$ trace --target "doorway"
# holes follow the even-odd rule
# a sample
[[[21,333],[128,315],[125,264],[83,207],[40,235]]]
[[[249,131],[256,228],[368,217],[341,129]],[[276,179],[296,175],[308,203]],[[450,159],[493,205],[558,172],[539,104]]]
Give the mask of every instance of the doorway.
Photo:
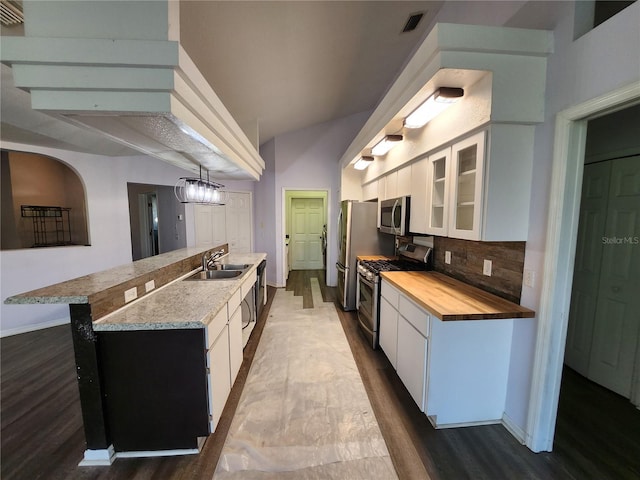
[[[547,234],[545,246],[544,275],[541,287],[541,293],[534,359],[534,365],[525,443],[534,452],[552,450],[557,417],[559,395],[563,364],[578,224],[586,140],[587,121],[640,104],[640,84],[633,83],[560,112],[556,116],[552,179],[547,221]]]
[[[326,270],[326,234],[327,212],[327,191],[309,190],[286,190],[285,195],[285,216],[286,220],[285,231],[285,264],[293,270]]]

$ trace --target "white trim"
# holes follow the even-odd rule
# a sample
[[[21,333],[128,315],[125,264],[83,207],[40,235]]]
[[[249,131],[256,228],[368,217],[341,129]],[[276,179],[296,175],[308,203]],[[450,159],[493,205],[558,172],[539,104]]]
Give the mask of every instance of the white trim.
[[[505,413],[502,419],[502,424],[521,444],[525,444],[526,433],[523,428],[518,425]]]
[[[535,452],[552,450],[554,436],[567,326],[577,234],[587,122],[591,119],[640,103],[640,81],[631,84],[565,110],[557,114],[553,155],[552,181],[547,221],[546,247],[533,373],[527,423],[526,445]]]
[[[147,451],[116,452],[115,458],[135,458],[158,457],[170,456],[187,455],[193,455],[201,453],[198,447],[193,449],[179,449],[169,450]]]
[[[82,467],[89,466],[110,466],[115,461],[116,457],[114,450],[113,445],[110,445],[107,449],[93,450],[89,449],[85,450],[83,459],[78,465]]]
[[[46,322],[34,324],[27,325],[19,327],[8,329],[0,330],[0,338],[21,334],[58,326],[71,323],[69,317],[62,318],[53,320]]]

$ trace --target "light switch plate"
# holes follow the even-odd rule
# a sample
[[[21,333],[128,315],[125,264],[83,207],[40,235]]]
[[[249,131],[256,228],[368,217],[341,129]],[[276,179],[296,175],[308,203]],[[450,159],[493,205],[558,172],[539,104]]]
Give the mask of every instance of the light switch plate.
[[[125,303],[127,303],[137,298],[137,287],[132,287],[134,288],[129,289],[124,292],[124,299]]]
[[[524,277],[523,281],[524,285],[530,288],[534,288],[535,284],[535,271],[526,269],[525,271],[524,269]]]
[[[449,251],[445,251],[445,263],[447,264],[451,264],[451,252]]]
[[[147,293],[155,289],[155,281],[153,280],[151,280],[145,283],[145,292]]]
[[[483,270],[483,275],[487,276],[491,276],[492,274],[492,261],[490,260],[484,259]]]

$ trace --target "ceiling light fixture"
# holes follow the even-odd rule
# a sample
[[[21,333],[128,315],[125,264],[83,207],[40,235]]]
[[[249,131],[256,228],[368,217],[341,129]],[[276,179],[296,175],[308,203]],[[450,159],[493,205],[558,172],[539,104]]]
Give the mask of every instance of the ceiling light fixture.
[[[361,158],[357,160],[354,164],[354,168],[357,170],[363,170],[367,168],[374,160],[375,159],[371,156],[362,156]]]
[[[464,90],[461,88],[441,87],[434,92],[431,96],[410,114],[404,119],[404,126],[408,128],[420,128],[451,105],[459,100],[464,95]]]
[[[385,137],[381,140],[373,147],[371,151],[372,155],[377,156],[382,156],[392,149],[395,145],[403,140],[403,135],[385,135]]]
[[[226,198],[226,192],[220,190],[224,185],[214,182],[209,180],[209,173],[207,170],[207,180],[202,179],[202,168],[200,165],[200,174],[199,178],[193,177],[181,177],[174,187],[174,193],[177,199],[182,203],[208,204],[211,205],[224,205]]]

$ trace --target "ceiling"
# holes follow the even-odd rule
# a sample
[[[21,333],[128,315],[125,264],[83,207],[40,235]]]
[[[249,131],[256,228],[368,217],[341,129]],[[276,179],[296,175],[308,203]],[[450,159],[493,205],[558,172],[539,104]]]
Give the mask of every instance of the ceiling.
[[[279,135],[360,112],[373,110],[428,32],[445,1],[219,1],[181,0],[181,43],[211,86],[254,145],[260,145]],[[31,110],[29,93],[14,88],[10,68],[3,65],[0,99],[1,140],[112,156],[129,155],[140,153],[99,134],[65,122],[61,119]],[[447,2],[450,7],[437,21],[455,21],[461,9],[477,18],[479,23],[536,28],[552,28],[553,11],[561,2],[542,3],[518,0],[501,2],[501,18],[483,16],[487,2]],[[424,16],[413,32],[401,33],[409,15],[423,11]],[[22,35],[22,27],[2,27],[2,35]]]
[[[182,1],[181,6],[181,43],[227,108],[254,144],[261,144],[278,135],[374,108],[421,40],[443,1],[321,1],[298,2],[260,1],[256,2]],[[10,68],[3,64],[1,87],[1,140],[113,156],[137,154],[134,150],[57,118],[31,110],[29,94],[14,87]],[[419,12],[425,14],[415,30],[407,33],[401,32],[410,15]],[[22,35],[22,27],[3,27],[2,35]]]

